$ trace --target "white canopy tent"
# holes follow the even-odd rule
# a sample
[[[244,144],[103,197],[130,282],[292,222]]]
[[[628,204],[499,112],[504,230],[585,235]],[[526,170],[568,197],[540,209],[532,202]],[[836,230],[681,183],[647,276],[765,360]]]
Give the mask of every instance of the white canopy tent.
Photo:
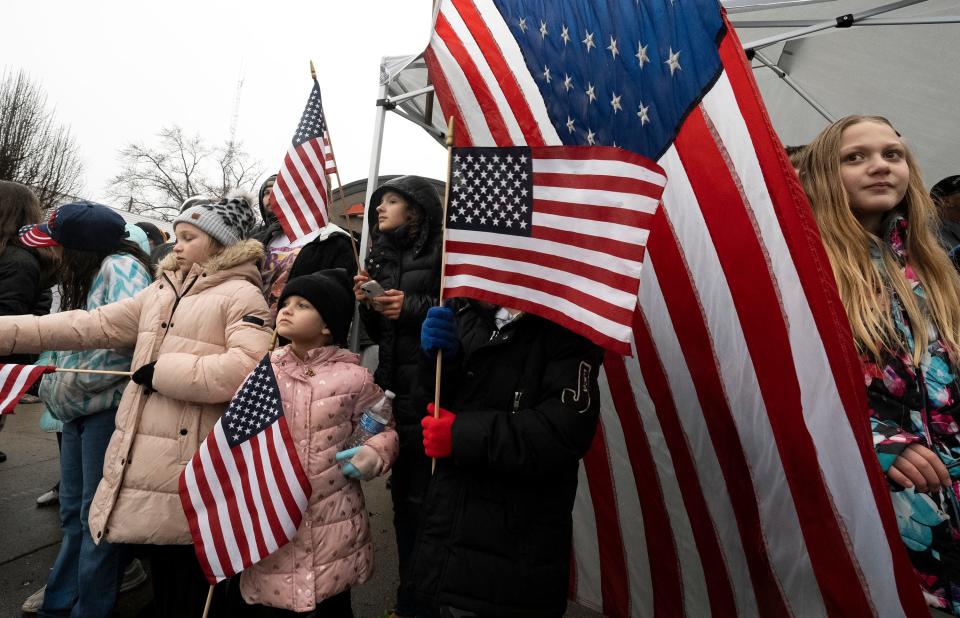
[[[956,0],[906,0],[886,4],[875,0],[838,0],[750,11],[748,15],[731,7],[729,16],[748,52],[754,52],[754,72],[769,113],[783,144],[806,144],[830,121],[851,114],[870,114],[888,117],[917,155],[927,186],[948,175],[960,173],[960,126],[956,114],[960,93],[956,70],[960,63],[960,3]]]

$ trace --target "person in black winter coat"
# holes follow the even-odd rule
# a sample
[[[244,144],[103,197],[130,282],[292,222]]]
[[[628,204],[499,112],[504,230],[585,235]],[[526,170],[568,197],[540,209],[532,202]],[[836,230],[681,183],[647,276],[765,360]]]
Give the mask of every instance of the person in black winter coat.
[[[368,207],[367,223],[379,233],[366,263],[368,269],[355,277],[355,296],[360,303],[360,315],[369,336],[379,347],[379,364],[375,373],[375,382],[382,388],[396,393],[393,408],[400,445],[400,454],[394,465],[390,483],[394,507],[394,524],[398,550],[400,579],[395,612],[397,616],[413,616],[415,609],[412,592],[407,574],[423,495],[430,475],[430,462],[423,454],[420,422],[422,410],[411,405],[411,397],[416,381],[420,356],[420,326],[429,308],[436,305],[439,293],[441,248],[442,205],[438,191],[429,180],[415,176],[402,176],[386,182],[375,191]],[[371,279],[377,281],[387,294],[368,300],[359,286]]]
[[[294,241],[288,239],[272,209],[271,192],[276,179],[275,175],[267,178],[261,186],[259,193],[259,203],[263,224],[252,236],[264,245],[266,256],[261,271],[264,295],[270,308],[272,318],[276,317],[278,299],[286,283],[294,278],[328,269],[343,268],[351,278],[357,273],[357,262],[349,232],[331,223]]]
[[[50,250],[39,251],[25,247],[19,242],[18,231],[25,225],[40,223],[43,219],[39,201],[27,186],[9,181],[0,181],[0,316],[30,314],[42,315],[49,312],[52,299],[50,292],[55,258]],[[31,355],[0,356],[0,363],[32,364],[38,357]],[[0,462],[6,461],[6,455],[0,451]],[[0,416],[0,429],[5,419]]]
[[[437,467],[426,496],[413,559],[412,578],[417,589],[418,616],[557,617],[564,615],[568,590],[573,506],[577,487],[579,462],[592,443],[599,415],[600,400],[597,380],[604,351],[586,339],[544,318],[479,302],[457,300],[448,307],[431,309],[423,326],[422,345],[424,352],[418,394],[419,403],[432,402],[436,349],[444,350],[440,419],[432,417],[433,403],[422,421],[426,456],[437,457]]]

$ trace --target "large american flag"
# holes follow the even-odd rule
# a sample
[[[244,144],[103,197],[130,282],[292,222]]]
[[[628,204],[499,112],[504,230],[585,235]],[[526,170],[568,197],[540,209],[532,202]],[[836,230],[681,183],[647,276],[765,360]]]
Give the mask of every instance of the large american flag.
[[[667,184],[647,242],[632,356],[607,355],[601,385],[603,400],[598,436],[582,467],[576,507],[572,595],[611,616],[688,615],[926,615],[926,610],[898,533],[885,482],[872,447],[859,362],[831,272],[806,200],[771,126],[740,45],[717,2],[706,0],[441,0],[426,60],[444,114],[456,117],[457,146],[617,145],[653,159],[665,170]]]
[[[288,238],[292,240],[299,238],[326,225],[328,221],[327,207],[328,199],[328,175],[337,171],[322,105],[319,84],[315,79],[311,92],[290,146],[271,192],[271,202],[275,214]]]
[[[657,208],[665,179],[659,166],[635,153],[612,147],[557,146],[553,147],[469,148],[453,149],[447,227],[444,296],[465,296],[525,310],[553,320],[611,350],[629,354],[641,267],[651,220]]]
[[[56,370],[54,366],[38,365],[0,364],[0,414],[12,413],[18,402],[29,389],[43,374],[52,372]]]
[[[277,384],[268,353],[248,378],[184,470],[179,483],[180,497],[190,528],[199,562],[211,585],[231,576],[271,554],[295,536],[311,492],[311,485],[298,457],[285,417]]]

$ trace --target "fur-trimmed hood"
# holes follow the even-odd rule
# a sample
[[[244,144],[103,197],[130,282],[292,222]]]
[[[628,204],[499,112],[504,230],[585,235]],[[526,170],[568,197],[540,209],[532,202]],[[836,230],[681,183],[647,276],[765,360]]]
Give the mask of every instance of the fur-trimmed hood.
[[[195,264],[193,268],[210,275],[251,261],[258,268],[257,264],[263,261],[265,254],[263,246],[258,240],[246,239],[226,248],[218,254],[212,257],[206,262],[201,265]],[[162,277],[165,271],[177,271],[176,257],[172,251],[157,264],[156,274],[157,278]]]

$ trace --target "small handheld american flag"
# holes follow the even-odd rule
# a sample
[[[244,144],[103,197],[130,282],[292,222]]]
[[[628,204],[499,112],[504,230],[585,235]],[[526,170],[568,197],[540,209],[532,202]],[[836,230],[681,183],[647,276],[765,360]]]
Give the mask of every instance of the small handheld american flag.
[[[328,180],[327,175],[337,171],[322,105],[319,85],[315,80],[303,113],[270,195],[274,212],[288,238],[294,240],[327,225]]]
[[[264,558],[294,538],[311,494],[310,483],[298,457],[284,415],[278,387],[268,353],[247,379],[211,432],[190,461],[180,479],[180,497],[190,528],[199,562],[211,585],[229,577]]]
[[[39,365],[0,364],[0,414],[12,413],[20,399],[41,376],[46,373],[51,373],[57,369],[53,366]]]
[[[448,210],[444,294],[449,297],[464,296],[514,307],[551,319],[605,347],[629,355],[646,238],[666,180],[659,166],[638,154],[611,147],[567,146],[559,147],[461,148],[453,149]]]

